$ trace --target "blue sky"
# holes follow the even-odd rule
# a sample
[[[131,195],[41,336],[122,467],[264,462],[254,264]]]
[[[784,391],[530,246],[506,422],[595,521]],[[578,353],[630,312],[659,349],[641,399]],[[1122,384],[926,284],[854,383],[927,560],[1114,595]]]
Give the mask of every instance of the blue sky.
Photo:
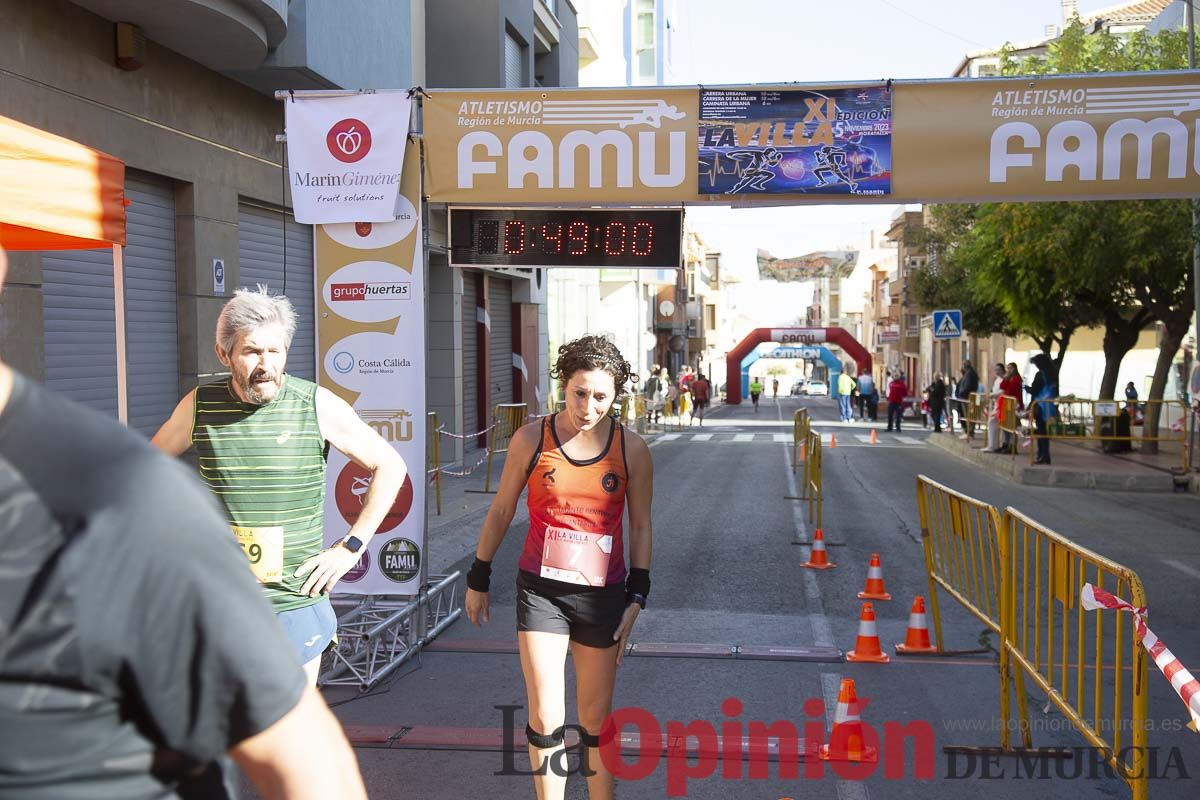
[[[673,35],[669,82],[683,84],[795,82],[930,78],[948,77],[968,51],[1043,38],[1046,24],[1062,25],[1061,0],[765,0],[676,0],[678,29]],[[722,250],[725,263],[741,273],[753,270],[754,247],[762,247],[781,257],[857,243],[867,231],[889,221],[897,206],[869,205],[740,210],[720,209],[688,209],[689,218],[707,239]],[[1079,13],[1084,16],[1117,3],[1106,0],[1078,0]]]

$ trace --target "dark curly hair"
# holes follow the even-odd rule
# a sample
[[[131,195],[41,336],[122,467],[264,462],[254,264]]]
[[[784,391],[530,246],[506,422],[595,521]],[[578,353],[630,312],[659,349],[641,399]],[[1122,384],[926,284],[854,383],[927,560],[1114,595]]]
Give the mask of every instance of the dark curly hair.
[[[551,377],[558,380],[564,389],[569,378],[580,370],[603,370],[613,377],[616,392],[612,406],[615,410],[626,396],[625,386],[627,382],[637,382],[638,378],[613,342],[603,336],[589,335],[574,340],[562,345],[558,349],[558,357],[550,373]]]

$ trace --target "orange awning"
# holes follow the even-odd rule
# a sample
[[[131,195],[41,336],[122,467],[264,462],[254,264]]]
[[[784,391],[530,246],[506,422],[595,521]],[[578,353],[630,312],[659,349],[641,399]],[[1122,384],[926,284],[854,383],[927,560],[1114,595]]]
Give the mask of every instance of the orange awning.
[[[0,116],[0,245],[10,250],[54,250],[103,248],[127,242],[124,191],[124,164],[120,160],[67,139]]]

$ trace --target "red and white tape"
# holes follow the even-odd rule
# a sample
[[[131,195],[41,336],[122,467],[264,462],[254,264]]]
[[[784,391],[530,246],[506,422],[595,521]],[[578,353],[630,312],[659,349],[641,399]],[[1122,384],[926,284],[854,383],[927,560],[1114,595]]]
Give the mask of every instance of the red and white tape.
[[[1133,613],[1138,637],[1154,662],[1168,680],[1188,709],[1192,718],[1188,726],[1194,733],[1200,729],[1200,683],[1146,625],[1147,608],[1137,607],[1114,595],[1089,583],[1085,583],[1081,591],[1081,604],[1085,610],[1111,609]]]

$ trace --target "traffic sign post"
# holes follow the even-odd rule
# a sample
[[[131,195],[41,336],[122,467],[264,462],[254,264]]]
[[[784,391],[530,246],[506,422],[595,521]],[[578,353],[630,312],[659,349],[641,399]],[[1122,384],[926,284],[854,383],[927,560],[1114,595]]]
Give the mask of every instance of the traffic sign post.
[[[962,337],[963,333],[962,314],[961,310],[935,310],[932,315],[933,329],[933,339],[957,339]]]

